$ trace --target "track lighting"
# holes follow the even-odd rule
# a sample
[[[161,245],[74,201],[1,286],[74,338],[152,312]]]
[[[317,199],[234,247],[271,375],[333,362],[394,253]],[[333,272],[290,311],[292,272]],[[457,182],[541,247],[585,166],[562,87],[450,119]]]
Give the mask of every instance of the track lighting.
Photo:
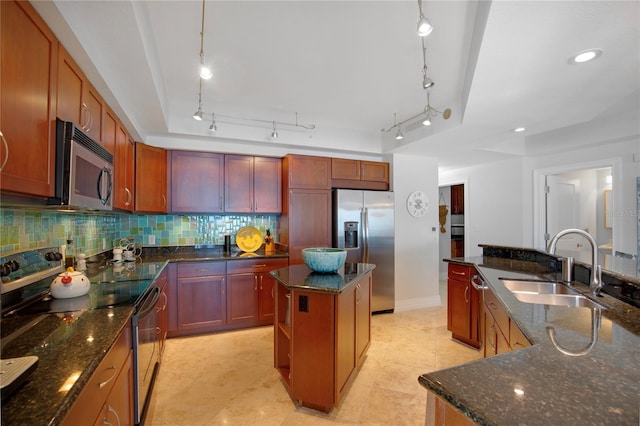
[[[430,78],[428,76],[428,69],[426,63],[426,48],[425,44],[424,39],[421,39],[422,44],[423,62],[423,89],[429,89],[435,85],[434,81]]]
[[[396,140],[400,140],[404,139],[404,137],[403,135],[400,127],[398,127],[397,130],[395,137]]]
[[[429,111],[428,109],[425,113],[422,123],[425,126],[429,126],[432,124],[431,119],[429,115]]]
[[[422,8],[422,0],[418,0],[419,12],[420,10],[419,20],[417,26],[417,32],[420,37],[425,37],[429,35],[433,31],[433,27],[429,20],[424,16]]]
[[[276,128],[275,121],[273,121],[273,129],[271,135],[272,138],[278,138],[278,134]]]
[[[205,65],[204,60],[204,34],[205,12],[205,0],[203,0],[202,5],[202,17],[200,37],[201,41],[200,48],[200,78],[207,80],[211,78],[213,74],[210,68]]]
[[[212,122],[210,126],[209,127],[209,131],[213,133],[217,131],[217,127],[215,119],[215,114],[212,114]]]

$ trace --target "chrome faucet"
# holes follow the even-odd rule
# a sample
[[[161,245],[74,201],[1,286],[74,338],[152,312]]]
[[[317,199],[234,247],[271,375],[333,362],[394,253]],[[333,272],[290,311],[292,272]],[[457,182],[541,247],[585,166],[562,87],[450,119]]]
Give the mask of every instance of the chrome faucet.
[[[580,229],[566,229],[559,232],[554,236],[549,244],[547,251],[551,254],[555,254],[557,243],[564,236],[570,234],[576,234],[585,237],[589,242],[592,248],[591,269],[591,277],[590,288],[593,295],[599,296],[604,285],[601,278],[602,270],[601,265],[597,265],[597,245],[593,237],[588,233]]]

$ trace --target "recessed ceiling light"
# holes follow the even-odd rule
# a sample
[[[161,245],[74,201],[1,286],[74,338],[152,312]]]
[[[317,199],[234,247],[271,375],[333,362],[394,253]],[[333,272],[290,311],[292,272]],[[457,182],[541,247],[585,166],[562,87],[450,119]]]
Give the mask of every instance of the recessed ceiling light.
[[[515,132],[523,132],[527,129],[524,127],[518,127],[513,130]]]
[[[595,59],[602,55],[603,51],[600,49],[591,49],[582,51],[570,58],[569,62],[574,64],[587,62]]]

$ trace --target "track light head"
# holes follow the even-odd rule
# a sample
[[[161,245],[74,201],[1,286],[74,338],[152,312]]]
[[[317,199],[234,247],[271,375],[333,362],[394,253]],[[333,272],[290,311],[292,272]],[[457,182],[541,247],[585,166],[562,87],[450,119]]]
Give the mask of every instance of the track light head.
[[[432,88],[435,84],[435,82],[425,74],[423,80],[423,88],[426,89]]]
[[[201,109],[202,108],[198,108],[198,110],[194,113],[193,118],[198,121],[201,121],[203,118],[203,113]]]
[[[420,37],[425,37],[429,35],[433,30],[433,26],[432,25],[428,19],[422,15],[421,15],[417,25],[417,32]]]
[[[425,126],[429,126],[432,124],[430,116],[430,110],[428,107],[425,112],[424,119],[423,117],[422,124]]]
[[[398,127],[395,137],[396,140],[401,140],[405,137],[403,135],[400,127]]]
[[[200,78],[207,80],[211,79],[211,78],[213,74],[209,67],[208,67],[203,64],[201,64],[200,71]]]
[[[278,134],[275,126],[275,121],[273,121],[273,129],[271,135],[272,138],[278,138]]]

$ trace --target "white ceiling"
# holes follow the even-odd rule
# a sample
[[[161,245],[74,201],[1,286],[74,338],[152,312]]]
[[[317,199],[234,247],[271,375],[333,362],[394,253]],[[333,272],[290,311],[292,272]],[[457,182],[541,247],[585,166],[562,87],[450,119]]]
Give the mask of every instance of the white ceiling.
[[[203,82],[203,110],[219,117],[215,141],[242,140],[258,145],[297,146],[374,155],[395,152],[415,153],[437,157],[444,168],[524,154],[528,143],[535,135],[616,114],[618,108],[637,121],[640,86],[640,1],[424,1],[424,12],[436,28],[426,40],[426,56],[430,76],[436,83],[430,97],[432,107],[453,110],[450,120],[437,117],[430,129],[408,123],[402,143],[393,139],[394,132],[380,132],[393,125],[394,112],[400,122],[424,110],[427,95],[422,88],[422,47],[415,31],[418,17],[417,1],[207,1],[204,40],[205,62],[213,64],[214,78]],[[125,117],[135,136],[151,143],[155,140],[213,140],[207,129],[211,121],[197,122],[191,118],[198,106],[198,72],[202,1],[34,1],[34,5],[117,113]],[[567,63],[571,55],[591,47],[605,50],[599,60],[579,65]],[[297,112],[300,124],[315,124],[315,130],[303,131],[281,125],[279,140],[270,139],[271,121],[295,123]],[[221,116],[261,119],[264,124],[225,119]],[[529,129],[523,134],[514,134],[511,130],[521,125]]]

